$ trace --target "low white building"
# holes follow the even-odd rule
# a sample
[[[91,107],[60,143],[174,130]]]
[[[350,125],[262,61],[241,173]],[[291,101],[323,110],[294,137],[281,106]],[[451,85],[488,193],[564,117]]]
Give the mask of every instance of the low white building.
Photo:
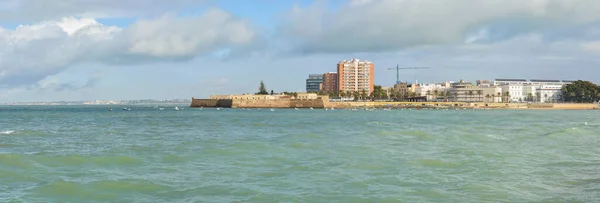
[[[502,89],[499,87],[490,87],[468,86],[456,86],[448,89],[449,97],[448,97],[450,101],[461,102],[502,102],[501,97],[499,96]]]
[[[507,98],[509,102],[520,102],[524,101],[524,89],[526,89],[523,84],[506,84],[504,85],[500,85],[502,98],[503,98],[505,102]]]
[[[502,94],[503,102],[507,100],[511,102],[541,102],[545,103],[552,102],[557,102],[561,99],[562,87],[567,84],[570,84],[574,81],[564,80],[545,80],[533,79],[529,80],[521,79],[496,79],[493,85],[501,87],[502,91],[501,96]],[[508,92],[508,96],[506,95]]]
[[[536,90],[540,93],[535,95],[540,102],[546,103],[557,102],[561,99],[562,95],[562,85],[543,85]]]
[[[416,88],[415,86],[415,93],[419,96],[427,96],[427,100],[429,101],[431,100],[435,100],[436,95],[438,96],[444,93],[441,92],[447,92],[447,91],[450,87],[451,82],[444,82],[442,83],[441,83],[419,84]]]

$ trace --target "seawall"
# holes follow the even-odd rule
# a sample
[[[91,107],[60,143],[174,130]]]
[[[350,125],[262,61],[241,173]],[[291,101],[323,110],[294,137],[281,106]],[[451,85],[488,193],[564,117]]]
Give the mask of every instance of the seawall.
[[[228,108],[232,107],[232,105],[233,101],[230,99],[198,99],[192,98],[192,101],[190,107],[219,107]]]
[[[398,108],[478,108],[501,109],[536,109],[559,110],[590,110],[599,109],[597,104],[592,104],[588,103],[584,104],[568,103],[534,103],[530,104],[526,103],[494,103],[476,102],[472,103],[458,102],[330,102],[327,106],[329,108],[383,108],[387,107]]]
[[[198,99],[192,98],[192,102],[190,107],[213,107],[236,108],[312,108],[324,108],[329,102],[329,97],[322,97],[315,99],[291,99],[287,98],[281,99],[263,99],[255,100],[233,99]]]

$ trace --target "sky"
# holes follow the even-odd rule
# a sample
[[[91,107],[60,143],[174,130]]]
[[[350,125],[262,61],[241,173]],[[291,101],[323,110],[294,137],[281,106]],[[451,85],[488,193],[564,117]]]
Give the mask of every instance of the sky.
[[[584,80],[600,83],[600,0],[521,0],[517,1],[495,0],[477,1],[469,0],[175,0],[0,0],[0,102],[37,101],[56,101],[203,98],[213,94],[255,93],[261,80],[267,88],[276,92],[305,90],[305,79],[310,74],[336,71],[337,62],[355,58],[372,61],[375,65],[375,85],[392,86],[396,80],[395,70],[387,70],[398,65],[402,67],[425,66],[430,69],[405,70],[400,73],[403,81],[426,83],[449,81],[503,78]]]

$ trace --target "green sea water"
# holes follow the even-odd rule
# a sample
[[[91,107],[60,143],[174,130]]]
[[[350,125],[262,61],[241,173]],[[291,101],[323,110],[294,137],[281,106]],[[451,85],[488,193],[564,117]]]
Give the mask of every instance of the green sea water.
[[[121,107],[113,106],[114,112],[107,111],[108,106],[0,106],[0,202],[499,202],[600,202],[600,111],[470,110],[385,110],[365,111],[332,110],[254,109],[186,109],[177,111],[167,106],[163,112],[154,107],[130,106],[131,111],[122,111]]]

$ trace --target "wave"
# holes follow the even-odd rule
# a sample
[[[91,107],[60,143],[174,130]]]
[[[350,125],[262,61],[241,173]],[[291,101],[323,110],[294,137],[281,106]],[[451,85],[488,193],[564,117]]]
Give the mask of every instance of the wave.
[[[487,134],[486,137],[487,137],[500,140],[506,140],[507,138],[502,136],[490,134]]]
[[[570,127],[568,128],[545,133],[539,136],[546,136],[563,135],[568,135],[577,134],[579,132],[579,128],[577,127]]]
[[[47,134],[51,132],[36,130],[30,130],[21,129],[17,130],[12,130],[0,131],[0,135],[19,135],[36,136],[40,136],[49,135]]]
[[[370,125],[385,126],[399,126],[399,125],[395,123],[383,122],[375,121],[371,121],[373,122],[368,122],[365,124]]]
[[[10,130],[6,130],[8,131],[0,131],[0,135],[9,135],[14,133],[16,131]]]

